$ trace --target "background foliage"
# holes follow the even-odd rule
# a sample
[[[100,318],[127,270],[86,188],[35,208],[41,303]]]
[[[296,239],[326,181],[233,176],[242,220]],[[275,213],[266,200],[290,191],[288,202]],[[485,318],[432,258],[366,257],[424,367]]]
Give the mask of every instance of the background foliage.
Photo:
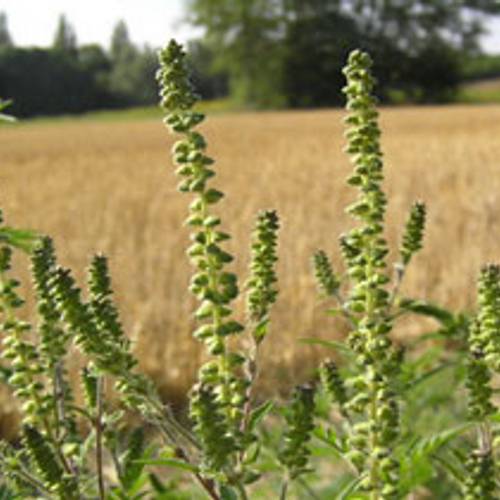
[[[185,22],[203,29],[204,37],[189,42],[188,55],[196,86],[204,100],[229,97],[233,106],[268,108],[284,107],[301,108],[336,106],[341,104],[342,68],[348,52],[354,48],[361,48],[370,52],[376,62],[377,94],[384,102],[445,102],[460,98],[469,101],[475,99],[456,91],[464,81],[498,77],[500,73],[498,57],[481,53],[478,41],[487,19],[499,14],[499,6],[487,1],[427,1],[394,0],[383,2],[339,0],[202,0],[185,0]],[[10,34],[6,14],[0,14],[0,95],[13,99],[12,112],[21,117],[40,115],[79,113],[91,110],[149,105],[155,103],[156,87],[154,80],[156,64],[153,48],[134,45],[124,21],[118,22],[111,34],[108,49],[95,44],[80,45],[74,29],[65,17],[61,16],[51,48],[18,48]],[[477,90],[489,100],[499,93]]]

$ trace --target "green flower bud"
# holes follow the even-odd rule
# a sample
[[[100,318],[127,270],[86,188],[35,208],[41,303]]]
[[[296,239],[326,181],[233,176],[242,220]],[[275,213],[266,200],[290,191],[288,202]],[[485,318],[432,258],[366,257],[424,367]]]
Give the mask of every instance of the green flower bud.
[[[286,411],[285,417],[287,426],[284,437],[285,445],[280,454],[280,462],[289,470],[292,477],[296,477],[307,465],[310,452],[307,444],[311,437],[312,432],[314,428],[314,388],[310,385],[303,385],[296,388],[292,395],[291,401]]]
[[[402,258],[403,264],[407,265],[410,261],[413,254],[422,248],[422,243],[426,217],[426,208],[424,203],[420,202],[416,202],[412,207],[405,226],[405,230],[403,234],[402,242],[400,251]]]
[[[332,296],[337,292],[340,285],[340,281],[334,273],[328,258],[326,254],[321,249],[314,254],[314,266],[318,289],[327,296]]]

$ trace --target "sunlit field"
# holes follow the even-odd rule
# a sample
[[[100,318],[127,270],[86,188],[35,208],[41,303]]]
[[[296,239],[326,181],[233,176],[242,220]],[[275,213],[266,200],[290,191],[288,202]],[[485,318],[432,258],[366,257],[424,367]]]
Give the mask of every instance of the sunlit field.
[[[194,302],[187,291],[190,269],[184,254],[189,231],[181,225],[187,213],[187,196],[176,191],[176,180],[169,154],[172,141],[160,120],[152,119],[123,120],[68,120],[45,123],[29,123],[0,128],[2,163],[0,167],[1,205],[9,225],[27,227],[53,235],[62,264],[75,269],[80,280],[91,255],[99,251],[109,255],[119,309],[143,368],[159,382],[165,396],[178,397],[190,386],[200,359],[200,348],[191,337]],[[228,194],[221,206],[224,228],[234,236],[229,244],[239,276],[244,275],[248,260],[249,236],[253,219],[259,209],[276,208],[281,216],[279,277],[281,294],[274,310],[274,324],[262,350],[261,388],[271,391],[287,389],[289,370],[305,378],[322,350],[298,342],[299,337],[336,337],[345,333],[345,327],[324,312],[331,304],[318,299],[310,259],[316,249],[323,248],[338,262],[337,238],[352,223],[343,210],[355,193],[343,182],[350,169],[344,149],[342,111],[319,111],[221,115],[209,117],[204,129],[209,142],[209,152],[217,161],[217,187]],[[390,202],[387,209],[389,240],[396,246],[405,213],[416,198],[427,202],[429,218],[424,250],[415,257],[418,262],[409,269],[404,288],[407,295],[431,300],[458,310],[472,305],[475,277],[482,263],[500,260],[500,106],[481,107],[442,107],[382,109],[383,144],[386,160],[386,186]],[[401,324],[395,335],[402,339],[417,332],[418,326]],[[20,259],[15,263],[24,281],[28,280],[27,262]]]

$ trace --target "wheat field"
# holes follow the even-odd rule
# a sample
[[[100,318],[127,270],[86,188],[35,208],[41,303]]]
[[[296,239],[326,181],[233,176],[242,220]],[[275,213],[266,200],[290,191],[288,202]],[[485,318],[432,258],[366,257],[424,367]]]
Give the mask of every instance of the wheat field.
[[[85,119],[23,124],[0,128],[2,160],[0,171],[1,205],[9,225],[32,228],[53,236],[61,264],[72,267],[83,285],[84,268],[95,251],[108,254],[119,307],[143,369],[158,381],[166,398],[181,395],[193,381],[202,351],[190,336],[194,303],[186,290],[191,270],[184,255],[189,231],[181,224],[187,213],[188,196],[175,191],[176,181],[169,153],[172,141],[159,119],[113,121]],[[290,370],[294,380],[307,377],[317,357],[329,353],[297,342],[300,337],[334,338],[346,332],[342,324],[323,313],[330,304],[317,298],[310,257],[320,247],[339,263],[337,237],[352,224],[343,209],[356,195],[344,182],[350,168],[343,149],[342,111],[236,113],[209,117],[203,128],[209,143],[209,153],[217,160],[215,185],[228,195],[219,206],[224,228],[234,236],[227,246],[235,256],[235,268],[244,280],[248,259],[249,237],[254,216],[259,209],[276,208],[281,217],[279,278],[281,293],[275,309],[272,330],[262,349],[261,385],[266,391],[287,389]],[[391,108],[382,110],[383,148],[385,154],[386,188],[388,193],[387,236],[396,247],[408,208],[415,199],[423,199],[429,208],[424,250],[416,257],[403,286],[404,294],[435,301],[450,308],[463,309],[473,305],[475,276],[483,263],[500,260],[500,106],[464,107]],[[17,258],[16,273],[27,283],[27,258]],[[416,325],[402,324],[396,334],[402,339],[415,333]],[[240,301],[237,313],[244,315],[244,303]]]

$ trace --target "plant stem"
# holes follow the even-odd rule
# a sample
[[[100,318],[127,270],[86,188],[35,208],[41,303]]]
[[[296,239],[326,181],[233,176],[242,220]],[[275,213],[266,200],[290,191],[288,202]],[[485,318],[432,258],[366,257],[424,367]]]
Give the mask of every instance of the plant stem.
[[[243,485],[238,481],[234,484],[240,496],[241,500],[249,500],[249,498]]]
[[[397,263],[395,266],[396,273],[394,285],[391,291],[390,298],[389,296],[386,314],[389,314],[393,307],[397,298],[405,274],[406,266],[402,263]]]
[[[340,308],[345,319],[351,328],[355,329],[356,325],[354,320],[349,312],[349,310],[344,299],[338,290],[334,292],[333,296],[336,300]]]
[[[309,496],[311,498],[315,500],[320,500],[316,493],[314,491],[305,480],[301,477],[300,476],[297,480],[298,483],[304,490]]]
[[[106,495],[103,471],[103,433],[102,435],[103,428],[102,424],[103,406],[104,381],[102,377],[99,377],[97,381],[96,410],[95,422],[96,438],[96,457],[97,475],[99,495],[100,500],[105,500]]]
[[[290,480],[288,476],[287,476],[283,478],[283,483],[282,481],[281,489],[280,493],[279,500],[286,500]]]
[[[219,495],[216,491],[214,487],[214,483],[212,480],[205,478],[198,472],[194,472],[193,474],[201,486],[213,500],[221,500]],[[180,458],[186,462],[191,463],[189,459],[182,448],[179,448],[176,450],[178,458]]]
[[[180,425],[172,414],[170,409],[157,400],[152,398],[151,396],[146,396],[145,399],[148,404],[153,408],[155,412],[159,417],[161,423],[163,419],[167,425],[171,426],[171,428],[186,440],[186,441],[197,449],[200,449],[200,445],[199,443],[188,430],[185,429]],[[171,439],[172,434],[168,432],[169,439]]]

